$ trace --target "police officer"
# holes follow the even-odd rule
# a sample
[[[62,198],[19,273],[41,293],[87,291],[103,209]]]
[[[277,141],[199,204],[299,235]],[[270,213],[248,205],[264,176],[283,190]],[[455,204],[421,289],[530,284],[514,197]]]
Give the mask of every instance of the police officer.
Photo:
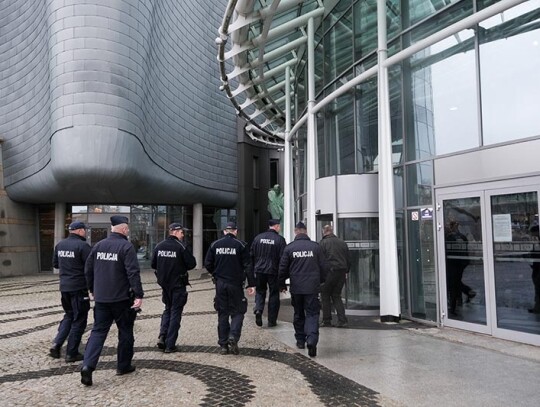
[[[132,364],[134,340],[133,330],[136,312],[142,306],[143,291],[141,283],[139,266],[134,246],[126,239],[129,232],[128,218],[124,216],[112,216],[110,220],[112,226],[110,236],[96,244],[93,248],[87,260],[85,267],[85,274],[88,288],[95,298],[94,317],[94,325],[86,346],[81,374],[81,382],[87,386],[92,386],[92,373],[95,369],[110,327],[114,321],[118,329],[117,370],[116,375],[123,375],[133,372],[136,368]]]
[[[280,221],[272,218],[268,223],[269,229],[255,237],[250,249],[251,261],[256,281],[256,289],[255,306],[254,310],[257,326],[262,326],[262,314],[264,310],[266,297],[267,288],[269,289],[268,306],[268,326],[272,327],[276,326],[280,304],[279,299],[278,272],[279,262],[284,249],[286,245],[285,239],[279,235],[280,227]]]
[[[216,285],[215,307],[218,312],[218,343],[221,348],[221,354],[239,354],[238,342],[240,338],[244,316],[247,310],[247,300],[244,295],[243,286],[247,275],[248,283],[248,294],[253,296],[255,282],[249,266],[249,252],[246,243],[237,239],[237,228],[235,222],[228,222],[224,231],[224,237],[212,243],[205,257],[205,267],[212,276]]]
[[[349,250],[347,244],[333,233],[333,228],[330,224],[323,227],[323,237],[320,243],[321,248],[324,254],[328,268],[328,273],[327,278],[324,284],[321,288],[321,295],[323,320],[321,326],[327,327],[332,326],[332,322],[331,307],[334,306],[338,318],[337,327],[342,328],[347,327],[348,321],[345,314],[345,310],[341,295],[342,290],[345,283],[347,274],[350,268],[350,261]]]
[[[69,236],[57,244],[54,250],[53,261],[53,266],[59,269],[61,299],[61,303],[65,313],[58,329],[58,333],[48,354],[54,358],[60,358],[60,350],[67,337],[66,362],[73,362],[82,360],[83,356],[79,351],[79,347],[83,333],[87,325],[87,318],[90,307],[84,271],[84,266],[91,249],[86,240],[86,225],[82,222],[73,222],[68,226]]]
[[[152,258],[151,267],[156,270],[157,283],[162,287],[162,300],[165,305],[165,309],[162,315],[160,328],[159,339],[157,345],[159,349],[164,349],[164,353],[172,353],[178,350],[176,344],[183,310],[188,298],[186,287],[189,283],[188,276],[188,271],[196,267],[196,261],[188,245],[183,241],[184,237],[184,227],[179,223],[171,223],[169,226],[169,236],[155,247]]]
[[[325,281],[327,271],[323,253],[318,243],[311,241],[307,234],[306,225],[302,222],[298,222],[295,227],[295,240],[287,245],[280,260],[279,269],[279,284],[282,292],[287,290],[286,279],[290,277],[290,289],[292,304],[294,308],[294,315],[293,324],[295,331],[296,344],[299,349],[304,349],[307,343],[309,357],[317,356],[317,347],[319,336],[319,328],[318,324],[320,311],[320,304],[318,296],[321,284]]]

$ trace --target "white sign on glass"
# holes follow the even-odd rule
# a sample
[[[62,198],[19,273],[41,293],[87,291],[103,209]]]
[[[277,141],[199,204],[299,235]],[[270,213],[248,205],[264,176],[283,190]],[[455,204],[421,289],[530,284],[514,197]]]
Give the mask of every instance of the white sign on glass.
[[[512,242],[511,214],[499,214],[492,216],[493,220],[493,238],[494,242]]]

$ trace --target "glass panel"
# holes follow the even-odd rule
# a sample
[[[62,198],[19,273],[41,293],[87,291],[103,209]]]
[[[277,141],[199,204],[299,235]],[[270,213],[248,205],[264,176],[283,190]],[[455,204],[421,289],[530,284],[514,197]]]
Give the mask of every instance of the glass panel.
[[[407,3],[408,3],[410,24],[412,25],[433,14],[445,7],[449,4],[454,3],[461,0],[408,0]],[[470,7],[472,4],[472,0],[462,1],[460,7]]]
[[[485,292],[481,211],[479,197],[447,200],[443,201],[445,245],[445,266],[448,307],[448,318],[478,324],[486,325],[486,301]]]
[[[535,0],[523,3],[482,22],[479,29],[483,130],[484,144],[490,144],[540,135],[540,121],[538,96],[540,92],[540,0]]]
[[[519,193],[491,196],[491,208],[493,231],[493,245],[497,322],[498,327],[527,333],[540,334],[540,250],[538,212],[538,198],[536,192]]]
[[[373,78],[362,83],[355,88],[356,110],[356,123],[357,153],[358,172],[361,173],[377,170],[378,146],[378,123],[377,90],[377,79]]]
[[[408,307],[408,281],[406,273],[406,267],[405,263],[406,259],[404,242],[405,234],[404,212],[399,210],[396,214],[396,227],[397,249],[398,266],[400,295],[400,299],[401,311],[403,315],[409,315],[410,311]]]
[[[410,65],[404,64],[404,72],[410,72],[410,84],[412,103],[409,121],[408,160],[427,158],[436,153],[443,154],[479,146],[478,128],[478,117],[477,84],[475,67],[474,30],[464,30],[414,55],[409,61]]]
[[[348,68],[352,65],[353,56],[352,41],[352,16],[349,14],[345,14],[325,35],[323,40],[324,44],[324,63],[325,84],[329,83],[344,72]]]
[[[411,316],[432,321],[437,321],[437,296],[435,272],[433,227],[433,218],[425,217],[420,215],[420,209],[407,211],[408,225],[408,254],[410,278]]]
[[[433,164],[432,161],[425,162],[409,165],[406,168],[407,196],[407,200],[408,206],[428,205],[432,203],[433,168]]]
[[[346,309],[369,310],[379,310],[379,233],[378,218],[351,218],[338,220],[340,234],[343,239],[348,245],[350,251],[351,261],[351,267],[346,284]]]
[[[400,0],[386,0],[387,10],[387,33],[388,39],[392,39],[394,37],[401,31],[401,7]]]
[[[354,21],[354,36],[355,62],[362,59],[377,49],[377,0],[366,0],[362,1],[359,1],[355,4],[353,9]]]

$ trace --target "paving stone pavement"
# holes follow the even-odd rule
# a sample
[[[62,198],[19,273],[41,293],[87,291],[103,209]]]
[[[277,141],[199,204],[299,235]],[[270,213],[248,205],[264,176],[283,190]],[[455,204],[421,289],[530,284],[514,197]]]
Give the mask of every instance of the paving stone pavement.
[[[65,344],[61,360],[48,357],[48,351],[63,315],[58,288],[58,275],[37,275],[0,279],[0,406],[131,406],[140,405],[155,406],[285,406],[298,405],[321,406],[396,406],[393,401],[386,399],[376,392],[330,370],[298,351],[276,340],[267,329],[257,329],[248,311],[240,341],[240,355],[220,355],[217,343],[217,315],[213,309],[214,285],[199,271],[193,273],[188,301],[184,310],[178,343],[181,352],[165,354],[156,348],[161,313],[163,309],[160,289],[151,270],[141,272],[145,294],[143,309],[135,324],[135,363],[137,371],[127,376],[115,376],[117,331],[113,324],[96,371],[93,376],[94,386],[86,387],[80,384],[79,363],[67,364],[64,360]],[[88,328],[83,338],[82,351],[94,320],[90,311]]]

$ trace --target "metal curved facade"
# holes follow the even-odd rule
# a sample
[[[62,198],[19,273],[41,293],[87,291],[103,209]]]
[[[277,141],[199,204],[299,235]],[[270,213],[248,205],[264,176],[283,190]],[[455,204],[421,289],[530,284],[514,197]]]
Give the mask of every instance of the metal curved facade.
[[[212,33],[221,16],[213,0],[201,0],[195,8],[188,2],[169,0],[132,2],[119,0],[70,2],[52,0],[0,1],[0,135],[3,141],[5,188],[11,199],[31,203],[49,202],[156,203],[200,203],[218,206],[233,206],[237,198],[236,137],[236,121],[233,107],[217,89],[219,85]]]

